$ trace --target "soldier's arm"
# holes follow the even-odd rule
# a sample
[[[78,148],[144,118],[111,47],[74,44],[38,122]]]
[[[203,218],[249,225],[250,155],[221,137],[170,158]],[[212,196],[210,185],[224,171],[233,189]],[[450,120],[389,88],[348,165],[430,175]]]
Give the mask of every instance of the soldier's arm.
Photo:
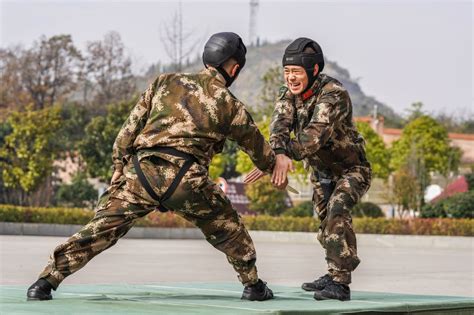
[[[265,172],[271,172],[275,164],[275,154],[270,146],[254,122],[251,116],[245,108],[243,104],[236,102],[236,111],[229,128],[229,138],[236,141],[243,151],[247,153],[254,164],[261,170]]]
[[[280,95],[275,105],[275,108],[272,117],[270,128],[270,143],[272,148],[276,154],[288,154],[287,145],[290,141],[290,134],[292,130],[294,115],[294,108],[292,104],[292,101],[285,97],[287,90],[286,86],[280,90]]]
[[[112,157],[114,169],[115,172],[122,172],[124,164],[126,161],[129,155],[134,153],[133,144],[136,138],[145,125],[151,108],[151,100],[153,96],[159,80],[157,78],[146,90],[141,96],[139,100],[122,126],[118,134],[114,143]]]
[[[291,139],[288,146],[290,156],[297,160],[301,160],[316,153],[330,138],[334,132],[334,128],[339,123],[347,116],[350,104],[349,96],[346,90],[341,86],[333,84],[330,90],[325,94],[323,94],[316,106],[309,124],[304,128],[303,132],[299,133],[298,139]]]

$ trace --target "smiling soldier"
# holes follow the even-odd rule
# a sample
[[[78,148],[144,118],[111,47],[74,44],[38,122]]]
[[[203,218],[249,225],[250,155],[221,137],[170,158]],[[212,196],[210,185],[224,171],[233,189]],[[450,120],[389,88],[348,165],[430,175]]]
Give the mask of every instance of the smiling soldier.
[[[315,41],[307,38],[298,38],[286,48],[283,59],[284,75],[286,86],[282,87],[272,118],[270,142],[277,156],[285,155],[297,161],[304,160],[306,164],[311,167],[311,180],[314,188],[313,195],[313,207],[321,221],[317,237],[325,250],[328,269],[327,274],[312,282],[304,283],[301,288],[308,291],[314,291],[314,298],[318,300],[329,299],[350,300],[351,272],[359,265],[360,261],[357,255],[356,237],[352,227],[351,209],[360,199],[370,186],[371,176],[371,168],[365,157],[364,141],[355,128],[352,118],[352,105],[348,93],[341,83],[333,78],[321,73],[324,67],[324,60],[321,48]],[[287,184],[286,173],[274,175],[273,182],[278,188],[284,188]],[[255,170],[246,182],[253,182],[263,175],[261,171]],[[296,137],[290,138],[292,131]]]

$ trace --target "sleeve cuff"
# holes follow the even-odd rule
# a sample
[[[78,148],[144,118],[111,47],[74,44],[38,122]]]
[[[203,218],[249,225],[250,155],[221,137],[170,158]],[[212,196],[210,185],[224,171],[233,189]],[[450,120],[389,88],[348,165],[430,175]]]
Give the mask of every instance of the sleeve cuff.
[[[273,150],[275,154],[283,154],[288,155],[285,149],[281,148],[277,148]]]

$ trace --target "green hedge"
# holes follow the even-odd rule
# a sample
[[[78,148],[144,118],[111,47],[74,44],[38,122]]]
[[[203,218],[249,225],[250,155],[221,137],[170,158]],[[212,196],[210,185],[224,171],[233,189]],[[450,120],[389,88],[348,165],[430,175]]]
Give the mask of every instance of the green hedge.
[[[439,201],[432,204],[428,204],[424,205],[421,211],[421,217],[428,218],[432,218],[436,217],[441,218],[467,218],[474,219],[474,190],[470,190],[470,191],[453,195],[445,199]]]
[[[399,220],[380,218],[364,218],[353,218],[354,229],[358,233],[381,234],[435,235],[466,236],[474,236],[474,219],[429,218],[425,219],[419,218],[408,220]],[[52,223],[63,224],[85,224],[93,217],[94,211],[72,208],[43,208],[23,207],[7,205],[0,205],[0,221],[8,222]],[[319,226],[319,220],[309,217],[295,217],[285,216],[275,217],[263,215],[257,216],[244,216],[243,220],[249,230],[288,231],[315,232]],[[193,225],[173,213],[165,213],[153,212],[146,217],[137,221],[137,226],[161,227],[193,227]]]

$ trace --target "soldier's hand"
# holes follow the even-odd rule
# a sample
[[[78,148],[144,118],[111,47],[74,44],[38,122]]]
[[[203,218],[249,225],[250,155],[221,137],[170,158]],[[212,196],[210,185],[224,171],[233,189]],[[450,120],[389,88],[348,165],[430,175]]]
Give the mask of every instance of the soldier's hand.
[[[112,184],[120,178],[123,174],[121,171],[115,171],[112,176],[110,184]]]
[[[290,170],[292,172],[294,171],[294,167],[291,159],[284,154],[277,154],[276,157],[276,162],[275,166],[273,170],[271,181],[274,186],[277,187],[282,186],[287,179],[287,174]]]
[[[247,184],[253,183],[260,179],[262,177],[266,175],[265,173],[257,168],[255,168],[249,173],[248,173],[244,179],[244,183]]]
[[[281,185],[277,185],[273,184],[274,187],[280,190],[282,190],[286,189],[286,188],[288,184],[288,180],[287,176],[285,180]]]

